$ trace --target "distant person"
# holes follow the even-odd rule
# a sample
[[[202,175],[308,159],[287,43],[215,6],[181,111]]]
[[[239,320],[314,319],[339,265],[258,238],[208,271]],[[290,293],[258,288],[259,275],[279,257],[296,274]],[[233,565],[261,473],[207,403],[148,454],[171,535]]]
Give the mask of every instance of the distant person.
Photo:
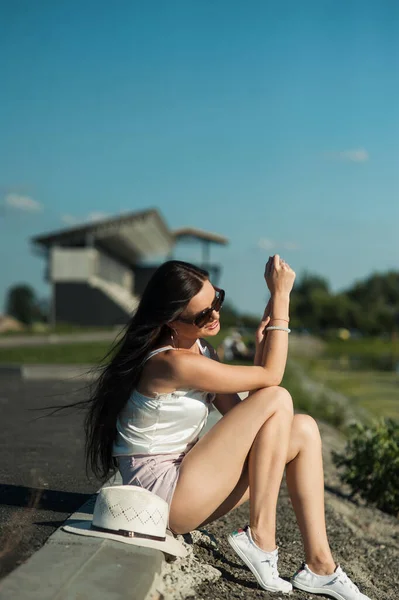
[[[231,334],[230,334],[226,336],[221,345],[223,360],[228,361],[229,361],[233,360],[234,356],[233,348],[234,342],[234,340]]]
[[[237,331],[234,331],[232,335],[233,339],[233,350],[234,358],[239,359],[243,359],[247,357],[248,351],[247,347],[243,340],[242,336],[240,332],[236,330]]]
[[[315,594],[322,594],[343,600],[367,600],[332,558],[325,527],[324,486],[320,435],[315,419],[306,415],[294,415],[291,395],[279,385],[285,370],[288,346],[290,294],[296,274],[283,259],[276,255],[268,260],[264,275],[271,297],[256,334],[254,366],[236,366],[220,363],[212,345],[206,339],[216,335],[220,329],[219,317],[225,292],[211,284],[208,272],[188,263],[172,260],[161,265],[151,278],[118,346],[103,371],[92,396],[86,421],[87,459],[95,474],[105,481],[118,465],[124,484],[142,486],[165,499],[169,505],[169,527],[174,534],[186,533],[217,519],[248,500],[250,504],[250,524],[229,534],[228,541],[240,558],[253,573],[261,587],[272,592],[287,593],[294,587]],[[304,544],[305,563],[293,576],[290,582],[280,577],[277,569],[278,553],[276,546],[276,506],[284,469],[291,499]],[[199,440],[199,436],[206,423],[211,403],[223,416],[214,427]],[[242,401],[236,392],[249,391],[249,397]]]
[[[244,360],[251,356],[251,352],[243,340],[241,333],[237,329],[233,329],[226,337],[221,344],[223,360],[227,361],[231,361],[234,359],[240,360]]]

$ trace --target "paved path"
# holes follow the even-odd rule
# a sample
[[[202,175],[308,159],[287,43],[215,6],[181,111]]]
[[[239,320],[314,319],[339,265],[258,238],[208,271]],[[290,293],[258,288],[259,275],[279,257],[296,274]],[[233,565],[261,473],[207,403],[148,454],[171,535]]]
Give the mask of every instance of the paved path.
[[[87,481],[83,457],[84,438],[82,426],[83,416],[79,412],[35,420],[42,412],[28,410],[46,405],[61,405],[85,398],[84,383],[42,382],[24,382],[14,378],[1,376],[0,381],[0,408],[1,412],[0,449],[1,458],[0,469],[0,577],[6,575],[38,549],[66,518],[86,501],[100,486],[98,480]]]
[[[9,573],[33,554],[62,523],[98,490],[101,483],[93,478],[90,482],[85,475],[84,455],[83,415],[77,411],[64,411],[57,416],[37,419],[46,412],[29,410],[49,405],[60,406],[86,398],[85,382],[68,383],[61,381],[22,381],[17,378],[0,376],[0,407],[2,418],[2,426],[0,430],[0,454],[2,458],[0,465],[0,578]],[[206,430],[210,428],[220,416],[216,410],[210,413]]]

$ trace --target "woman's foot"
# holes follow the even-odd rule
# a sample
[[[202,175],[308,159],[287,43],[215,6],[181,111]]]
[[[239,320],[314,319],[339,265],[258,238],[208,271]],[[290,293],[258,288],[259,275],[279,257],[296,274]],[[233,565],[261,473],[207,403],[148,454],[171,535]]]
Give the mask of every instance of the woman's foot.
[[[272,552],[267,552],[258,547],[253,540],[251,534],[250,528],[248,525],[243,529],[239,529],[228,536],[228,541],[237,554],[253,573],[259,584],[264,589],[273,592],[279,592],[285,594],[292,592],[292,584],[279,577],[277,566],[278,558],[278,552],[277,548]]]
[[[371,600],[367,596],[361,593],[358,588],[338,565],[332,574],[326,575],[318,575],[313,572],[306,563],[295,573],[291,580],[293,587],[300,590],[315,594],[323,594],[337,600]]]

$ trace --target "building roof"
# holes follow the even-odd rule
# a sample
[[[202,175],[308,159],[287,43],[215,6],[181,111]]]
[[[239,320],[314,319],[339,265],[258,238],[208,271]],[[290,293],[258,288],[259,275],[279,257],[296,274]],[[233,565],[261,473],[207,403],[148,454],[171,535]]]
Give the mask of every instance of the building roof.
[[[203,230],[194,228],[187,227],[175,230],[173,233],[175,240],[199,240],[213,243],[223,245],[227,245],[229,240],[225,237],[215,233],[207,232]]]
[[[175,240],[173,235],[157,209],[149,209],[148,210],[126,214],[76,226],[65,228],[32,238],[33,243],[46,248],[53,246],[59,246],[76,247],[87,244],[88,240],[92,240],[99,247],[130,264],[135,264],[139,260],[147,256],[168,254],[174,246]]]
[[[177,241],[202,241],[210,243],[225,245],[228,243],[228,239],[220,235],[189,227],[171,231],[158,210],[152,208],[143,211],[126,214],[65,228],[32,238],[32,242],[38,247],[47,249],[53,246],[80,247],[92,244],[126,263],[133,266],[141,259],[170,254]]]

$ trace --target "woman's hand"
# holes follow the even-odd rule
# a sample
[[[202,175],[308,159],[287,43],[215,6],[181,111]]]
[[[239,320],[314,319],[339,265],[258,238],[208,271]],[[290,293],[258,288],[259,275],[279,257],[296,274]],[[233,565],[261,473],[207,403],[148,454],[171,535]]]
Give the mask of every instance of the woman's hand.
[[[286,262],[278,255],[274,255],[272,258],[271,256],[266,264],[264,276],[267,285],[271,295],[280,294],[285,295],[289,295],[293,287],[296,274]]]

